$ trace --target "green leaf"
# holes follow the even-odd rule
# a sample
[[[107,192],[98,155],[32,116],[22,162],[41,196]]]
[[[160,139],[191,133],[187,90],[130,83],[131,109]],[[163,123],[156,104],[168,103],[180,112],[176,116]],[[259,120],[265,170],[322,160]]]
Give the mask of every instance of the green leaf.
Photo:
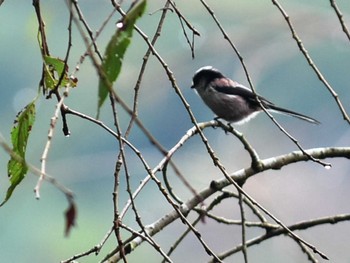
[[[72,87],[76,87],[77,83],[77,79],[75,78],[69,78],[67,74],[68,74],[68,68],[67,66],[65,71],[65,65],[64,61],[58,58],[53,57],[49,56],[44,56],[44,80],[45,88],[50,89],[54,89],[57,85],[63,73],[64,73],[60,86],[63,87],[69,86]]]
[[[113,83],[117,78],[121,70],[124,55],[131,41],[132,36],[134,27],[136,21],[144,12],[146,5],[146,0],[141,0],[134,5],[127,13],[124,17],[123,20],[117,23],[118,30],[116,32],[112,37],[107,46],[102,63],[103,76],[100,76],[99,82],[98,99],[98,103],[97,118],[99,117],[100,109],[104,102],[111,88]]]
[[[28,169],[25,162],[25,156],[28,139],[34,123],[36,111],[35,110],[35,100],[34,100],[26,106],[23,110],[18,113],[15,120],[14,125],[11,132],[12,150],[11,158],[8,163],[8,175],[10,179],[10,187],[8,188],[6,196],[4,200],[0,205],[1,206],[6,203],[11,196],[13,192],[17,185],[22,181],[26,174]]]

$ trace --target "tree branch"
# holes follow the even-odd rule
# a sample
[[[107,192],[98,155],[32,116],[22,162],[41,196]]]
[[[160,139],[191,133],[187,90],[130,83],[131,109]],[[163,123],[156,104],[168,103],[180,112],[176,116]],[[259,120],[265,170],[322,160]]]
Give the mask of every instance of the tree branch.
[[[275,170],[291,164],[308,160],[308,157],[304,155],[301,151],[296,151],[291,153],[262,160],[261,159],[262,169],[259,173],[250,167],[245,169],[238,170],[230,175],[231,179],[238,183],[245,180],[250,177],[266,170]],[[212,182],[210,186],[199,192],[199,199],[197,196],[190,199],[181,206],[182,214],[187,214],[199,204],[200,204],[200,200],[204,200],[231,184],[226,178],[224,178]],[[337,147],[333,148],[318,148],[306,150],[308,153],[316,158],[322,159],[329,158],[345,158],[350,159],[350,147]],[[153,223],[145,227],[148,231],[149,236],[153,236],[179,218],[179,213],[175,209]],[[338,216],[331,219],[320,219],[316,221],[316,223],[301,223],[291,226],[293,227],[288,229],[291,231],[298,229],[305,229],[311,226],[326,223],[336,223],[340,221],[348,220],[350,219],[350,215],[345,216]],[[263,236],[252,241],[247,241],[246,245],[251,247],[252,243],[261,242],[271,235],[272,230]],[[134,239],[129,247],[131,251],[137,248],[143,241],[142,239]],[[273,235],[289,233],[285,228],[279,226],[278,230],[273,230]]]

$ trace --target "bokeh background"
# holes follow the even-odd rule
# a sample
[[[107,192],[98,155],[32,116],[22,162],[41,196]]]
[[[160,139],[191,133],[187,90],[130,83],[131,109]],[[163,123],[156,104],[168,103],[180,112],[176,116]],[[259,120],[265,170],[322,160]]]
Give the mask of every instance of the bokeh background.
[[[28,174],[6,205],[0,208],[0,262],[57,262],[89,249],[99,243],[111,225],[113,218],[113,206],[112,199],[114,165],[119,144],[99,127],[76,117],[68,116],[68,122],[72,135],[67,138],[60,132],[62,122],[58,122],[48,160],[48,172],[63,184],[74,191],[78,207],[77,225],[68,237],[64,237],[64,210],[68,207],[65,197],[49,183],[43,183],[40,201],[34,198],[33,189],[37,180],[36,175]],[[243,56],[257,91],[277,104],[309,115],[319,120],[321,125],[312,125],[291,117],[275,116],[283,125],[305,148],[335,146],[350,146],[350,126],[344,121],[334,100],[308,65],[295,43],[283,17],[271,1],[249,0],[230,1],[208,1],[222,25]],[[333,159],[330,171],[312,162],[295,164],[278,171],[269,171],[252,178],[244,185],[247,192],[287,224],[314,218],[350,212],[349,202],[350,164],[347,159]],[[37,38],[37,21],[31,1],[7,0],[0,7],[0,87],[0,132],[10,143],[10,131],[17,112],[36,96],[42,68],[41,58]],[[195,60],[192,57],[175,13],[169,13],[159,40],[155,46],[159,53],[169,66],[198,121],[210,121],[214,116],[190,88],[193,73],[201,66],[213,65],[229,77],[248,85],[239,60],[199,1],[176,1],[177,6],[201,34],[195,41]],[[281,2],[291,19],[309,54],[338,94],[349,113],[350,109],[349,83],[350,46],[329,1],[309,1],[296,0]],[[139,117],[158,140],[169,150],[192,125],[185,110],[156,59],[151,56],[141,87],[139,106]],[[278,130],[263,113],[251,122],[238,127],[263,159],[296,150],[296,146]],[[199,138],[193,138],[174,157],[182,172],[197,190],[207,187],[211,180],[222,177],[208,156]],[[323,226],[298,233],[329,256],[332,262],[350,262],[350,222]],[[42,1],[42,11],[45,21],[50,51],[53,56],[64,57],[67,44],[68,9],[64,1]],[[91,116],[96,116],[98,77],[88,58],[75,76],[79,79],[78,87],[71,91],[66,101],[69,107]],[[279,237],[248,249],[250,262],[307,262],[307,258],[289,238]],[[249,165],[249,157],[238,140],[218,130],[208,129],[205,133],[218,156],[230,173]],[[136,32],[125,58],[122,71],[115,86],[119,94],[128,102],[132,102],[133,90],[143,57],[148,47]],[[33,164],[39,166],[56,100],[41,98],[38,105],[36,121],[29,142],[27,160]],[[209,220],[198,227],[205,240],[218,252],[240,243],[240,228],[225,227]],[[137,201],[144,223],[149,224],[172,209],[151,183]],[[85,0],[78,2],[91,28],[96,31],[112,10],[110,1]],[[209,258],[191,234],[174,254],[175,262],[205,262]],[[153,36],[161,13],[157,10],[164,5],[164,1],[149,1],[146,13],[137,23],[148,36]],[[151,166],[156,165],[162,157],[136,127],[129,138],[142,152]],[[179,221],[155,238],[163,247],[167,248],[185,227]],[[159,262],[160,258],[148,245],[143,245],[129,258],[131,262]],[[85,49],[79,32],[74,28],[72,51],[69,62],[72,71]],[[137,158],[130,151],[127,162],[131,166],[134,188],[146,174]],[[8,187],[7,168],[8,155],[0,149],[0,193],[4,196]],[[115,23],[120,17],[116,14],[97,40],[102,53],[115,29]],[[231,201],[216,210],[219,215],[240,219],[237,203]],[[193,195],[170,173],[175,192],[185,200]],[[350,1],[338,0],[337,4],[343,13],[346,24],[350,27]],[[112,117],[108,101],[102,111],[101,120],[112,127]],[[124,222],[136,227],[133,213],[129,213]],[[97,262],[102,256],[91,256],[78,262]],[[224,262],[243,262],[242,255],[238,254]],[[129,116],[121,110],[120,117],[125,129]],[[102,255],[113,248],[115,241],[111,239],[103,250]],[[121,207],[128,197],[124,190],[121,194]],[[248,237],[254,237],[258,232],[249,228]]]

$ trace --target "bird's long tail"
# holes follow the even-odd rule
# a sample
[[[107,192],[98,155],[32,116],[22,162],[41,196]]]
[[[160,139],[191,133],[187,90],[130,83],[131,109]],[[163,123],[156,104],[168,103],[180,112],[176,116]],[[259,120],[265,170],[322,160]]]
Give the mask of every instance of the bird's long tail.
[[[303,114],[298,113],[291,110],[290,110],[276,106],[273,104],[268,104],[267,103],[266,108],[270,110],[275,111],[278,113],[280,113],[295,117],[305,121],[307,121],[314,124],[320,124],[320,122],[315,119],[310,117]]]

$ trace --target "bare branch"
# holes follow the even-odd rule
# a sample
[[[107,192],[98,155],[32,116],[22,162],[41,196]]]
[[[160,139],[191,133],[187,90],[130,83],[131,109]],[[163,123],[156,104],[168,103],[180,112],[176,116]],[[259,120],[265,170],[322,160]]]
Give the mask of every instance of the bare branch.
[[[45,148],[44,148],[41,159],[41,173],[39,177],[38,181],[34,189],[35,195],[38,200],[40,197],[40,188],[43,180],[44,180],[46,173],[46,163],[48,155],[52,140],[56,123],[58,119],[61,108],[64,104],[63,104],[65,97],[66,96],[62,97],[61,97],[60,101],[57,103],[55,113],[54,111],[54,116],[51,118],[49,131],[48,134],[48,138],[46,142]]]
[[[241,227],[242,245],[242,250],[244,261],[246,263],[248,263],[248,257],[246,241],[246,221],[244,209],[244,204],[243,206],[244,200],[243,202],[244,197],[240,191],[239,194],[239,203],[241,218]]]
[[[333,224],[345,221],[349,221],[350,219],[350,214],[343,214],[345,215],[340,215],[321,218],[307,221],[304,221],[288,226],[288,228],[294,231],[295,230],[302,230],[321,225],[326,224]],[[272,230],[265,234],[254,238],[247,241],[246,244],[249,247],[260,243],[272,237],[278,236],[279,235],[285,235],[289,233],[284,229],[280,227],[279,228]],[[238,252],[242,250],[242,245],[238,245],[238,246],[227,251],[221,254],[220,255],[220,259],[224,259],[231,255]],[[210,261],[213,263],[216,261]]]
[[[296,32],[289,16],[285,11],[281,5],[277,0],[272,0],[272,2],[279,10],[285,19],[289,27],[292,34],[293,39],[295,40],[300,50],[304,56],[310,66],[314,71],[318,77],[319,79],[325,86],[331,94],[334,99],[336,102],[343,116],[344,120],[346,120],[350,125],[350,119],[338,95],[328,82],[324,77],[316,65],[313,61],[300,38],[299,37]]]
[[[309,159],[300,150],[292,153],[261,160],[262,166],[262,171],[273,169],[274,170],[279,169],[290,164],[303,161],[307,161]],[[199,192],[199,198],[195,197],[189,200],[182,205],[181,206],[181,210],[182,214],[186,214],[196,207],[201,202],[198,200],[204,200],[218,191],[230,185],[231,183],[226,177],[220,180],[213,181],[209,187]],[[320,159],[331,158],[346,158],[350,159],[350,147],[338,147],[336,148],[319,148],[307,150],[308,154]],[[153,236],[180,217],[177,210],[174,210],[145,228],[148,229],[149,235]],[[279,230],[278,234],[287,233],[312,249],[314,253],[318,253],[320,256],[327,257],[313,246],[304,241],[295,235],[292,231],[296,229],[306,229],[301,227],[302,224],[297,227],[289,228],[280,222],[277,218],[273,218],[279,226]],[[242,169],[230,175],[231,180],[239,182],[259,173],[250,168]],[[138,239],[132,242],[132,249],[134,249],[143,242]],[[258,243],[266,239],[266,237],[272,230],[265,235],[257,239]],[[245,194],[244,194],[247,199],[255,205],[258,203]],[[247,241],[247,247],[256,242],[257,242],[254,238],[253,241]],[[348,216],[342,218],[342,220],[349,220]],[[334,222],[334,220],[329,220],[330,222]],[[261,209],[261,205],[257,207]],[[271,218],[271,214],[269,214]]]
[[[338,18],[341,25],[342,29],[347,37],[350,42],[350,34],[348,29],[343,18],[343,14],[342,13],[338,7],[335,0],[330,0],[330,3],[336,14]]]

